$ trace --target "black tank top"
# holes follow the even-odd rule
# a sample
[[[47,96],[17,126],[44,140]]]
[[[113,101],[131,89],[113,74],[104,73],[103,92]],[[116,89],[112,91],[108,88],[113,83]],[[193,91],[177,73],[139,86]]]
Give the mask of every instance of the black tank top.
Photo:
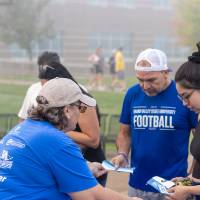
[[[106,159],[105,155],[102,148],[101,141],[100,142],[97,148],[96,149],[89,147],[87,147],[83,150],[82,151],[83,155],[85,159],[91,162],[100,162],[100,163],[104,160]],[[101,181],[105,180],[107,178],[107,174],[105,174],[103,175],[98,178],[97,179],[100,184],[101,184]],[[100,126],[100,113],[97,105],[96,107],[96,111],[99,123]],[[81,129],[78,123],[75,130],[75,131],[80,132],[81,132]]]

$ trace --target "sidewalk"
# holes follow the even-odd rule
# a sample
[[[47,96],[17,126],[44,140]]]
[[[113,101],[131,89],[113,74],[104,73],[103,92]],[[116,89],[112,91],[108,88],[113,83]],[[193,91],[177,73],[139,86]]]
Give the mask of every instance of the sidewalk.
[[[124,194],[127,195],[128,181],[129,174],[127,173],[113,172],[109,172],[106,186],[107,187],[113,190]]]

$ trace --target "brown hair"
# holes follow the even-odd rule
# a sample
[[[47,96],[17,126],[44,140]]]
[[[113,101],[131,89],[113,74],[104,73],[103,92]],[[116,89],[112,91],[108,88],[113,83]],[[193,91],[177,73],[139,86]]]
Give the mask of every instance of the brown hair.
[[[47,121],[49,122],[58,128],[58,129],[63,130],[68,126],[68,119],[65,117],[64,112],[64,107],[53,107],[49,108],[46,104],[48,104],[48,101],[42,96],[37,96],[36,100],[38,104],[38,105],[34,107],[34,106],[29,109],[28,112],[28,118],[35,119],[33,120]]]

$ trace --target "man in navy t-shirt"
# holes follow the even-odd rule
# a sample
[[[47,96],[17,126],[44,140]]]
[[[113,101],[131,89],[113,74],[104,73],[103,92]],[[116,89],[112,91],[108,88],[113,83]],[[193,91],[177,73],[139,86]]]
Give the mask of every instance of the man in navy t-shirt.
[[[175,83],[169,78],[169,69],[167,65],[167,59],[165,53],[156,49],[147,49],[140,53],[136,61],[135,67],[136,73],[139,84],[132,86],[127,92],[124,99],[120,120],[120,132],[117,141],[118,154],[111,160],[114,164],[124,166],[128,164],[128,154],[131,149],[131,166],[135,168],[134,174],[130,175],[129,184],[129,196],[137,196],[146,199],[155,199],[160,200],[164,198],[164,195],[156,193],[154,189],[146,185],[146,183],[152,176],[161,176],[162,178],[169,179],[180,176],[186,176],[187,172],[187,162],[189,137],[191,129],[195,128],[197,124],[197,114],[191,111],[185,107],[177,96],[178,94],[176,90]]]

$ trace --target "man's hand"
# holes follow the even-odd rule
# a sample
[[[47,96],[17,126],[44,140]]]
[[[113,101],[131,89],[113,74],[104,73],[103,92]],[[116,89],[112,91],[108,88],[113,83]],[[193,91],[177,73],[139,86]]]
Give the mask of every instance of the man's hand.
[[[111,159],[111,162],[117,167],[115,168],[120,167],[127,167],[129,163],[128,162],[124,155],[120,154],[117,155]]]
[[[102,163],[94,162],[87,162],[88,166],[95,177],[97,178],[101,176],[107,172],[103,167],[101,164]]]

